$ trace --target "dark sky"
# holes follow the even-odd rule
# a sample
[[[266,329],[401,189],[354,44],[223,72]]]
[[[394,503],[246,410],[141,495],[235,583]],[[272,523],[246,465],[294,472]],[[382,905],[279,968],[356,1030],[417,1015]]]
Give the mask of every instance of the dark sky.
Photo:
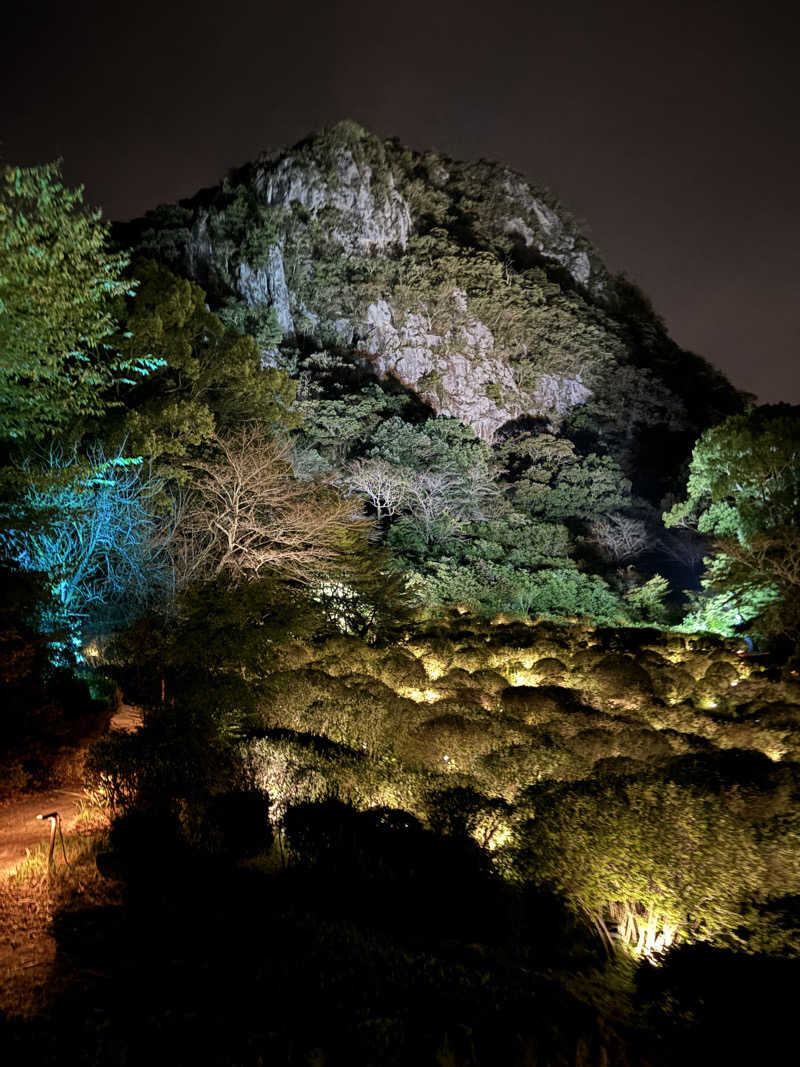
[[[88,198],[113,218],[126,218],[216,182],[229,168],[346,116],[417,148],[434,148],[459,158],[498,158],[553,189],[581,220],[612,270],[623,270],[646,291],[680,343],[707,356],[736,383],[767,401],[800,401],[797,356],[800,338],[798,188],[800,153],[800,19],[795,5],[760,2],[640,2],[472,0],[282,2],[149,0],[62,2],[5,16],[0,52],[0,150],[6,162],[28,164],[63,156],[68,181],[85,184]]]

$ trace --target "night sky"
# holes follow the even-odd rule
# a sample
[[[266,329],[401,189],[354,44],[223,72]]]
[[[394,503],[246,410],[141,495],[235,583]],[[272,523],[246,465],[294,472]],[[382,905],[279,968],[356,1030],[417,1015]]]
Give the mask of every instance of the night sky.
[[[102,206],[107,217],[125,219],[214,183],[231,167],[345,117],[420,149],[432,148],[462,159],[499,158],[554,191],[580,219],[612,270],[623,270],[646,291],[678,342],[710,358],[739,386],[767,401],[800,401],[796,356],[800,338],[798,188],[800,153],[800,17],[794,4],[751,3],[515,2],[511,0],[419,0],[390,4],[364,0],[280,3],[81,2],[39,3],[5,18],[0,49],[0,151],[5,162],[25,165],[63,156],[68,182],[85,184],[89,201]]]

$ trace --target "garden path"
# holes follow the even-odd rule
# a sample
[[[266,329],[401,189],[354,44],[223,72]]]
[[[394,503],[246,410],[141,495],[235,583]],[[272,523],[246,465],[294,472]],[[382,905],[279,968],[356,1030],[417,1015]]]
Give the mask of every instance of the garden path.
[[[72,771],[64,777],[61,788],[21,794],[0,805],[0,1015],[33,1015],[44,1006],[48,982],[56,955],[56,944],[52,929],[54,895],[46,879],[18,884],[11,875],[28,853],[49,840],[50,820],[37,820],[36,815],[57,811],[61,815],[64,834],[73,829],[80,810],[82,798],[80,772],[86,751],[85,747],[78,750],[70,761]],[[138,729],[142,720],[140,709],[123,704],[111,719],[109,727],[132,731]],[[55,856],[58,867],[64,864],[59,849]]]
[[[81,807],[82,797],[81,784],[78,768],[85,752],[78,752],[77,759],[73,761],[75,768],[70,780],[65,781],[61,788],[41,791],[12,798],[0,805],[0,878],[10,873],[25,857],[28,850],[32,851],[40,844],[48,841],[50,830],[49,820],[37,820],[36,815],[58,811],[62,819],[62,829],[65,834],[72,830]],[[141,710],[134,706],[122,704],[110,721],[110,728],[134,731],[142,724]]]

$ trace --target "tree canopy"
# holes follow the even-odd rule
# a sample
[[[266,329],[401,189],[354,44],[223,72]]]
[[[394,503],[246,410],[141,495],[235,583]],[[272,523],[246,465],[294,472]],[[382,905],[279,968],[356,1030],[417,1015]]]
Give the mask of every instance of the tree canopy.
[[[68,189],[62,181],[58,163],[28,168],[4,167],[0,179],[0,438],[38,440],[65,428],[73,419],[100,414],[106,407],[110,386],[136,377],[153,365],[148,353],[135,357],[120,354],[112,345],[116,299],[133,290],[133,283],[123,275],[129,256],[108,249],[108,227],[101,222],[100,212],[84,209],[82,189]]]
[[[765,633],[796,632],[800,621],[797,605],[800,581],[800,409],[786,405],[764,406],[730,418],[702,434],[692,454],[686,500],[676,504],[663,516],[667,526],[692,525],[713,538],[713,554],[705,583],[708,594],[687,624],[716,629],[757,618]]]
[[[161,359],[161,367],[144,381],[119,391],[125,405],[103,429],[118,440],[127,439],[129,449],[147,456],[165,474],[183,479],[181,463],[194,449],[215,435],[255,421],[267,428],[287,430],[297,426],[301,418],[294,408],[295,385],[282,370],[261,367],[261,355],[253,338],[227,325],[207,307],[205,293],[198,285],[178,277],[152,260],[140,260],[133,265],[139,284],[135,297],[130,298],[121,313],[122,330],[118,340],[120,350],[133,361],[152,353]]]

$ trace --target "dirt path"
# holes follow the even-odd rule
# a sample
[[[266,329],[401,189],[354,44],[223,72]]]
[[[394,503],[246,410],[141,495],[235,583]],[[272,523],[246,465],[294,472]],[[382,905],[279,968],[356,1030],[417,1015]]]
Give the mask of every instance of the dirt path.
[[[33,850],[40,844],[49,840],[50,820],[37,820],[36,816],[56,811],[60,814],[64,834],[70,832],[81,809],[82,791],[80,779],[76,776],[60,788],[21,796],[7,801],[0,806],[0,878],[9,873],[26,857],[26,850]],[[141,725],[141,710],[135,707],[123,704],[111,719],[110,728],[134,731]]]
[[[82,793],[79,772],[85,750],[78,750],[70,761],[75,771],[61,788],[20,795],[0,805],[0,1011],[11,1015],[30,1016],[43,1008],[57,948],[52,929],[52,920],[58,889],[46,879],[19,884],[9,877],[30,850],[49,840],[50,820],[37,820],[36,815],[57,811],[61,816],[65,835],[73,829],[81,807]],[[111,728],[133,731],[141,725],[141,710],[123,704],[110,721]],[[78,878],[77,891],[84,900],[93,876],[79,873],[70,877]],[[63,871],[60,851],[56,851],[57,867]],[[66,842],[68,855],[72,844]]]

